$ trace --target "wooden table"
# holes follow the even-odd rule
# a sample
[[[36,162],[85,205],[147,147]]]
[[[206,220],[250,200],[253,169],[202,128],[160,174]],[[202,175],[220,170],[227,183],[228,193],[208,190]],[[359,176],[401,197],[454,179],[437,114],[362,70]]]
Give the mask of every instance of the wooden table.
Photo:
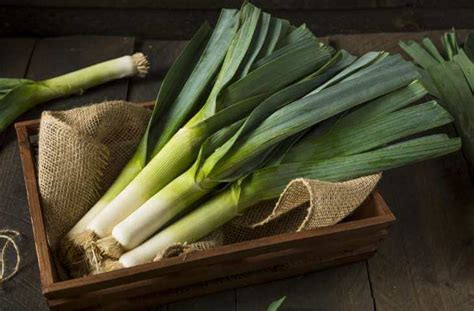
[[[282,310],[474,310],[474,188],[462,155],[457,153],[442,158],[386,172],[380,185],[381,192],[398,218],[388,240],[384,242],[376,256],[367,261],[280,281],[229,291],[154,308],[156,310],[265,310],[270,302],[286,295],[287,299]],[[138,102],[155,99],[162,77],[184,43],[180,41],[165,41],[149,40],[140,42],[129,37],[75,36],[43,39],[0,38],[0,77],[43,79],[111,58],[138,51],[146,52],[151,62],[151,72],[145,80],[135,79],[117,81],[89,91],[82,96],[50,102],[25,114],[20,120],[38,118],[43,109],[65,109],[112,99],[125,99]],[[20,246],[23,257],[20,272],[0,290],[0,310],[47,310],[39,288],[39,278],[19,154],[14,129],[10,128],[0,135],[0,227],[22,231]],[[400,38],[421,38],[423,34],[392,34],[333,36],[330,41],[355,53],[376,49],[398,51],[397,43]],[[441,32],[432,32],[428,34],[437,41]],[[453,132],[452,127],[443,127],[443,131]]]

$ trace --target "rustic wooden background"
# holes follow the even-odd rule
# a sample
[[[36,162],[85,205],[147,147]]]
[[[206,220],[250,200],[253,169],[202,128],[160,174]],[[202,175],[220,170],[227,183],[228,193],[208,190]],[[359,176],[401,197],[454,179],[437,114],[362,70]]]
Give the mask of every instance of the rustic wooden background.
[[[173,40],[188,39],[205,19],[214,21],[221,7],[239,7],[242,0],[66,0],[0,0],[0,36],[52,36],[78,34],[97,35],[125,35]],[[254,0],[253,3],[279,16],[287,18],[296,23],[307,23],[316,34],[321,35],[344,33],[416,31],[438,29],[447,29],[451,27],[474,29],[474,1],[469,0],[292,0]]]
[[[158,307],[152,310],[264,310],[270,302],[286,295],[287,299],[282,310],[474,310],[474,197],[473,184],[461,154],[457,153],[438,159],[386,172],[380,185],[381,192],[398,218],[388,240],[384,242],[376,256],[367,261],[280,281],[233,290]],[[152,73],[144,80],[134,78],[111,83],[86,92],[83,96],[53,101],[26,113],[20,120],[38,118],[42,109],[65,109],[110,99],[126,99],[132,101],[154,100],[162,77],[185,42],[175,40],[188,37],[203,18],[214,19],[222,3],[237,7],[240,1],[183,1],[123,0],[111,10],[112,1],[72,0],[66,5],[61,0],[0,0],[0,39],[0,77],[23,77],[31,79],[42,79],[135,51],[142,51],[150,57]],[[297,22],[306,21],[318,34],[435,29],[455,27],[474,29],[474,4],[470,1],[320,1],[262,1],[255,2]],[[39,279],[18,149],[14,129],[10,128],[0,135],[0,228],[11,228],[22,232],[20,243],[23,257],[20,273],[0,289],[0,310],[47,310],[39,288]],[[397,44],[401,38],[420,38],[427,34],[437,41],[441,32],[331,36],[331,42],[355,53],[376,49],[399,51]],[[448,126],[441,129],[453,134],[453,128]]]

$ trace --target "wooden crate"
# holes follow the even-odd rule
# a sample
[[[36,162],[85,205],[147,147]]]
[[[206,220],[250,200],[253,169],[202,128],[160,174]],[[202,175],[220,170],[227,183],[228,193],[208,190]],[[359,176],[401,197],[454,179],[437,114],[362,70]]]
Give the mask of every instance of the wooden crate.
[[[101,274],[63,281],[59,280],[47,239],[38,188],[36,167],[37,139],[39,128],[39,120],[15,123],[17,133],[32,223],[40,274],[42,291],[52,310],[70,310],[90,308],[113,309],[131,309],[175,301],[228,289],[279,279],[333,266],[364,260],[374,254],[380,241],[386,238],[389,228],[396,219],[379,193],[375,190],[357,211],[341,223],[328,227],[268,237],[219,247],[209,250]],[[149,108],[151,104],[143,104]]]

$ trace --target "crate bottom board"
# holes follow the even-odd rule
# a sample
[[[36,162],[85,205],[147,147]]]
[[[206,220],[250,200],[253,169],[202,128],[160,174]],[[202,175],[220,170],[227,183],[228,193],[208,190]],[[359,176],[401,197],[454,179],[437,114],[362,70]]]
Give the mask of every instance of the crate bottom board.
[[[158,291],[141,296],[137,296],[132,298],[116,299],[109,303],[103,303],[96,301],[93,307],[102,310],[135,310],[152,306],[174,302],[181,300],[210,294],[230,289],[248,286],[295,276],[301,275],[309,272],[316,271],[364,260],[376,253],[377,245],[375,244],[352,251],[349,253],[336,255],[333,257],[322,258],[316,255],[306,257],[302,259],[275,265],[259,270],[216,279],[170,290]],[[88,299],[84,297],[79,297],[75,299],[53,299],[48,301],[51,310],[65,310],[82,309],[80,300]]]

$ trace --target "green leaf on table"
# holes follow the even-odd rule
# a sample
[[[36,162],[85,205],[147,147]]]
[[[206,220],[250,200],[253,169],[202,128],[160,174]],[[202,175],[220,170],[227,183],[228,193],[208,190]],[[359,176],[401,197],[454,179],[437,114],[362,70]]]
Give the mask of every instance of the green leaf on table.
[[[277,311],[281,306],[284,302],[286,298],[286,296],[284,296],[279,299],[273,302],[268,306],[267,311]]]

